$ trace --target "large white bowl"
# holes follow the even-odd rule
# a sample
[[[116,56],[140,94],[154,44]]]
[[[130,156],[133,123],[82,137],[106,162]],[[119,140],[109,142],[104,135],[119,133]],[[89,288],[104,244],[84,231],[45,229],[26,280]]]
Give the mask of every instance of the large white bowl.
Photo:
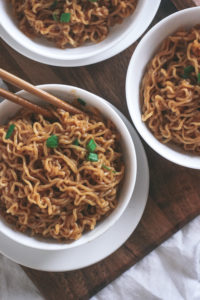
[[[153,0],[153,2],[146,0],[139,0],[138,4],[134,13],[124,20],[122,24],[112,27],[109,34],[105,40],[97,44],[87,43],[84,45],[77,48],[69,49],[59,49],[45,39],[41,38],[30,39],[19,30],[16,19],[14,18],[11,7],[7,0],[0,0],[0,10],[1,14],[0,23],[1,24],[0,31],[1,36],[9,45],[22,54],[34,60],[44,63],[59,66],[79,66],[94,63],[108,58],[122,51],[139,38],[149,25],[156,13],[161,0]]]
[[[94,230],[84,233],[81,238],[76,241],[69,243],[60,243],[56,241],[28,236],[28,235],[16,231],[6,223],[2,217],[0,217],[0,232],[16,242],[28,247],[44,250],[61,250],[79,246],[87,243],[93,240],[111,228],[124,212],[131,198],[135,185],[137,170],[137,161],[134,143],[126,126],[122,119],[107,101],[89,92],[72,86],[53,84],[38,86],[41,88],[67,101],[71,101],[77,97],[85,100],[87,104],[94,106],[107,118],[113,121],[121,136],[121,140],[124,160],[125,160],[125,175],[119,192],[118,205],[109,216],[97,224]],[[0,105],[0,124],[7,122],[7,120],[16,114],[21,107],[5,99]],[[24,91],[17,92],[17,94],[31,100],[36,103],[42,103],[42,101]]]
[[[193,8],[189,8],[172,14],[155,25],[142,39],[135,50],[130,61],[127,73],[126,82],[126,96],[129,113],[136,128],[144,140],[159,154],[165,158],[179,165],[200,170],[200,156],[198,155],[187,153],[183,151],[178,147],[170,144],[164,144],[158,141],[150,131],[146,124],[142,121],[141,117],[140,94],[139,96],[141,82],[147,65],[156,52],[162,41],[168,36],[181,28],[190,28],[197,24],[200,24],[200,7]]]

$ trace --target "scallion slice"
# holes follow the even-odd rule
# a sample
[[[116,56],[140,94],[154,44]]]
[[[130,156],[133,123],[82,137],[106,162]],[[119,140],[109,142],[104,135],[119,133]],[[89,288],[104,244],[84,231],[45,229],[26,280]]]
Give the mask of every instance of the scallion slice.
[[[102,164],[102,168],[107,169],[105,170],[111,171],[111,168],[107,167],[109,166],[103,165]]]
[[[98,154],[90,152],[88,155],[87,159],[92,162],[97,162],[98,160]]]
[[[46,146],[49,148],[56,148],[58,145],[58,136],[55,135],[51,135],[46,141]]]
[[[111,168],[103,164],[102,167],[103,168],[109,171],[112,171],[112,173],[116,173],[116,171],[111,169]]]
[[[73,145],[79,146],[80,144],[78,138],[76,138],[73,143]]]
[[[200,71],[197,76],[197,82],[199,86],[200,84]]]
[[[71,17],[71,13],[62,13],[60,17],[60,22],[67,23],[69,22]]]
[[[58,2],[59,1],[55,0],[50,7],[50,9],[54,10],[57,6]]]
[[[182,77],[184,78],[188,78],[190,76],[191,72],[192,72],[194,71],[194,67],[191,65],[188,66],[184,68],[184,72]]]
[[[15,124],[11,124],[8,129],[7,134],[6,132],[6,137],[4,138],[9,139],[10,138],[15,128]]]
[[[86,104],[86,102],[80,98],[77,99],[77,100],[81,105],[85,106]]]
[[[90,152],[94,152],[94,151],[96,148],[96,144],[94,140],[92,139],[90,139],[90,140],[86,146],[87,150]]]
[[[54,13],[52,16],[54,21],[58,21],[58,16]]]

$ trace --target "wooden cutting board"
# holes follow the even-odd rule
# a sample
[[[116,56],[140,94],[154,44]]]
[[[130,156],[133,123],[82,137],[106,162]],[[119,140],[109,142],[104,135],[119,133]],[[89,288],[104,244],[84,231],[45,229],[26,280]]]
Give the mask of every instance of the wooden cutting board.
[[[172,0],[172,1],[176,7],[178,9],[182,9],[191,7],[200,6],[200,0]]]
[[[38,288],[45,299],[52,300],[79,300],[88,299],[141,259],[200,213],[200,171],[187,169],[173,164],[162,158],[152,150],[144,143],[149,163],[150,173],[150,188],[148,200],[146,208],[142,218],[137,228],[125,244],[114,253],[107,258],[89,267],[77,271],[56,273],[44,272],[38,271],[23,267],[24,270]],[[65,68],[53,67],[34,62],[24,57],[17,53],[9,47],[2,41],[0,41],[0,66],[34,84],[55,83],[68,84],[78,86],[97,94],[107,99],[123,112],[130,121],[125,99],[125,77],[129,61],[136,45],[133,45],[118,55],[104,62],[89,66],[77,68]],[[154,24],[163,18],[179,9],[192,6],[199,5],[200,0],[189,1],[177,0],[172,0],[176,7],[168,0],[162,0],[159,10],[152,24]],[[10,89],[15,91],[12,86]]]

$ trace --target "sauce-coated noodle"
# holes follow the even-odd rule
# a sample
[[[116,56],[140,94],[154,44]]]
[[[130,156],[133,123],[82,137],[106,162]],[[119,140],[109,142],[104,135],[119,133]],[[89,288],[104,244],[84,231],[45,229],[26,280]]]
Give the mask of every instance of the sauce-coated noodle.
[[[180,146],[187,151],[200,152],[200,27],[199,25],[189,30],[180,30],[164,40],[160,48],[148,65],[142,82],[141,89],[142,119],[148,126],[157,139],[164,143],[172,142]]]
[[[135,11],[136,5],[138,0],[99,0],[95,1],[89,0],[39,0],[8,0],[12,4],[14,12],[19,22],[20,29],[27,35],[32,37],[37,36],[43,36],[55,42],[58,48],[65,48],[70,46],[77,47],[88,41],[96,43],[100,42],[106,38],[109,32],[111,26],[122,23],[124,19],[130,15]]]
[[[120,144],[120,136],[112,122],[104,119],[99,115],[76,114],[72,115],[58,108],[58,111],[52,110],[58,121],[50,122],[41,115],[35,115],[24,109],[7,124],[0,127],[0,212],[9,223],[13,224],[16,229],[23,232],[29,231],[31,235],[38,235],[57,239],[74,240],[79,238],[84,231],[94,229],[96,222],[109,215],[117,205],[117,193],[124,174],[124,164]],[[15,126],[9,137],[7,136],[12,124]]]

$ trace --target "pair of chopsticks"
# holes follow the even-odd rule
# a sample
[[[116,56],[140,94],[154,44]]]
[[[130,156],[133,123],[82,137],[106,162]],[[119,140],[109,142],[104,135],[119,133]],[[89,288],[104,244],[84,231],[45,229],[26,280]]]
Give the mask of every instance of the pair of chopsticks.
[[[43,90],[40,89],[18,77],[12,74],[1,68],[0,69],[0,78],[1,78],[5,81],[30,93],[40,98],[57,107],[74,114],[80,113],[84,113],[83,112],[68,103],[67,103],[53,95],[48,93]],[[52,116],[51,112],[44,108],[29,101],[28,100],[1,88],[0,89],[0,95],[9,100],[31,110],[36,113],[41,114],[46,117],[51,118],[52,118]]]

